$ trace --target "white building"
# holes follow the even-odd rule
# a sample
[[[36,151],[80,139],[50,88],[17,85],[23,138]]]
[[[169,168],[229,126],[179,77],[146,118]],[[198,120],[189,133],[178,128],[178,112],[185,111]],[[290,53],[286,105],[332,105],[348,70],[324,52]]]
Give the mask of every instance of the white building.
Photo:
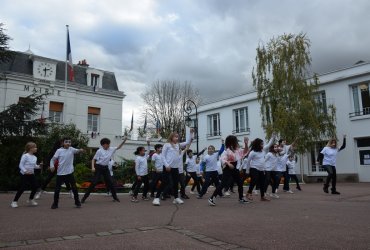
[[[119,90],[114,73],[103,70],[91,68],[84,60],[78,64],[73,66],[75,81],[68,82],[65,89],[65,62],[60,61],[35,55],[28,51],[24,53],[20,52],[14,52],[15,56],[12,60],[6,63],[0,63],[0,110],[4,110],[10,105],[16,103],[23,98],[28,96],[33,93],[40,94],[47,94],[44,104],[44,117],[48,117],[48,121],[60,123],[72,123],[76,124],[77,128],[90,137],[88,146],[92,148],[96,148],[100,146],[100,139],[104,137],[110,138],[113,145],[118,145],[121,141],[120,135],[122,135],[122,103],[125,96],[123,92]]]
[[[342,139],[342,134],[347,134],[347,148],[338,155],[337,166],[337,171],[338,179],[346,181],[353,181],[370,182],[370,98],[369,94],[370,72],[370,63],[360,63],[351,67],[324,74],[319,76],[320,84],[320,97],[322,101],[332,104],[336,107],[337,117],[337,128],[338,138]],[[198,108],[199,145],[199,149],[212,145],[219,149],[221,138],[225,138],[227,135],[234,134],[242,141],[244,136],[248,136],[251,139],[259,137],[265,140],[265,135],[261,125],[260,106],[257,100],[257,91],[251,92],[205,104]],[[301,173],[304,177],[305,181],[318,181],[328,174],[323,169],[315,165],[318,148],[300,158],[298,162]],[[193,150],[196,144],[195,142],[192,146]]]

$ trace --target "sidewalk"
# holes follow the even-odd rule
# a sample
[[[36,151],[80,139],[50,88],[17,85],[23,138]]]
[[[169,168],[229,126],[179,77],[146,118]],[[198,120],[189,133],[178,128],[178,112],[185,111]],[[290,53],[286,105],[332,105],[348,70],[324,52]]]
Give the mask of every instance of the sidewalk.
[[[350,184],[339,183],[338,189],[343,195],[324,194],[321,184],[310,184],[302,185],[303,192],[297,191],[293,194],[279,193],[281,199],[275,199],[270,202],[261,202],[256,195],[253,204],[242,205],[237,202],[237,193],[228,198],[216,199],[216,207],[210,207],[207,202],[207,195],[201,200],[196,199],[194,195],[181,206],[172,205],[172,200],[162,201],[160,207],[153,207],[150,200],[131,203],[128,194],[119,194],[120,203],[112,202],[110,197],[103,195],[91,195],[81,209],[74,208],[72,199],[67,195],[62,195],[58,209],[51,211],[52,194],[43,194],[37,207],[28,207],[25,202],[29,195],[24,193],[19,202],[20,207],[15,209],[9,207],[15,193],[0,194],[0,248],[11,249],[160,249],[305,249],[370,249],[370,183]]]

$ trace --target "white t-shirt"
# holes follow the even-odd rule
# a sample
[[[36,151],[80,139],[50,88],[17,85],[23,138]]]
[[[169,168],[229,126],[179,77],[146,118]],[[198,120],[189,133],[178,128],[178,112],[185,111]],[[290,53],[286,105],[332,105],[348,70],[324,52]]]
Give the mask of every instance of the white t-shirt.
[[[337,149],[339,148],[324,147],[321,152],[324,156],[323,161],[323,165],[327,165],[336,166],[336,157],[339,150]]]
[[[268,150],[273,143],[273,142],[275,138],[273,137],[271,137],[271,138],[267,145],[264,146],[262,151],[253,151],[253,150],[250,152],[246,163],[248,168],[254,168],[260,171],[264,171],[266,166],[265,165],[265,155],[266,155]]]
[[[162,172],[163,170],[163,164],[162,155],[160,154],[154,153],[152,156],[152,161],[154,161],[154,165],[156,169],[157,172]]]
[[[112,156],[115,152],[117,149],[117,147],[110,147],[106,150],[102,147],[100,147],[95,154],[94,158],[96,160],[96,164],[102,165],[104,166],[108,166],[110,159],[111,161]]]
[[[20,172],[23,176],[26,172],[34,173],[34,169],[39,167],[36,166],[37,158],[35,155],[27,153],[26,153],[22,155],[19,166],[20,170]]]
[[[287,154],[282,155],[278,156],[278,158],[276,166],[275,171],[284,172],[286,171],[286,166],[288,159],[289,155]]]
[[[148,174],[148,170],[147,161],[148,156],[147,155],[141,156],[138,155],[135,160],[135,171],[137,176],[144,176]]]
[[[74,162],[74,154],[78,153],[79,151],[80,150],[72,147],[67,148],[69,149],[63,148],[59,148],[55,153],[50,162],[50,168],[54,170],[54,161],[58,159],[58,164],[57,175],[67,175],[73,173],[74,171],[73,160]]]
[[[187,172],[196,172],[196,156],[192,156],[191,158],[187,157],[185,163],[186,165],[187,163]]]
[[[296,163],[293,159],[293,161],[288,160],[287,163],[288,168],[288,172],[290,175],[294,175],[296,174],[295,169],[295,163]]]
[[[178,164],[178,166],[179,174],[183,174],[184,172],[184,168],[183,159],[184,151],[181,151],[179,155]]]
[[[217,171],[218,169],[218,165],[217,165],[219,153],[218,152],[214,152],[212,155],[206,154],[208,155],[205,155],[202,161],[206,165],[205,170],[205,172]]]
[[[265,171],[273,171],[276,167],[278,159],[278,156],[275,154],[271,152],[270,152],[265,155]]]

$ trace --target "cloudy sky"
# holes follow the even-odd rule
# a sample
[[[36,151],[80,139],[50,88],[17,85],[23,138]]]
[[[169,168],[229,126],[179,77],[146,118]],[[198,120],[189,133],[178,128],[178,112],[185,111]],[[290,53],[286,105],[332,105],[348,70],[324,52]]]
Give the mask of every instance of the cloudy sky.
[[[370,55],[370,1],[366,0],[299,0],[262,0],[258,1],[246,0],[139,0],[66,0],[62,1],[54,0],[1,0],[0,22],[5,23],[6,33],[14,39],[10,43],[11,50],[26,51],[29,45],[35,54],[61,60],[65,58],[66,23],[70,25],[70,37],[74,64],[85,58],[92,67],[114,72],[118,81],[119,89],[127,95],[123,103],[123,126],[129,126],[132,111],[140,114],[142,103],[140,93],[150,84],[157,80],[166,80],[191,81],[198,89],[204,101],[208,101],[234,95],[252,89],[251,71],[255,63],[255,52],[258,44],[265,43],[275,36],[285,33],[305,32],[312,42],[311,55],[313,60],[312,71],[321,73],[349,66],[360,60],[369,61]]]

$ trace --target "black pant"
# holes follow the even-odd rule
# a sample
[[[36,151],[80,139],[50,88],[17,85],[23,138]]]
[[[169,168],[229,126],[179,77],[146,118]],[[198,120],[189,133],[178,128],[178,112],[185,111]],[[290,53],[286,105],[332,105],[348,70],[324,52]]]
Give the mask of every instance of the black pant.
[[[295,181],[296,185],[297,189],[298,188],[300,187],[299,182],[297,176],[298,175],[293,174],[289,174],[288,177],[288,184],[291,178],[292,179]]]
[[[272,188],[273,191],[274,185],[274,180],[273,182],[271,172],[273,171],[265,171],[265,178],[264,187],[264,191],[266,194],[269,185],[271,184]]]
[[[323,166],[328,173],[328,175],[326,181],[324,185],[328,188],[330,185],[330,181],[332,185],[331,191],[336,191],[336,168],[335,166],[327,165],[323,165]]]
[[[179,173],[179,177],[180,191],[181,196],[184,196],[185,194],[186,185],[185,184],[186,178],[184,173]]]
[[[289,176],[288,171],[285,171],[283,172],[284,180],[283,190],[288,191],[289,189]]]
[[[137,177],[136,185],[133,196],[134,196],[136,199],[140,188],[143,182],[144,184],[144,186],[142,195],[143,197],[147,197],[147,195],[149,188],[149,180],[148,175],[144,175],[146,176],[139,176],[142,178],[138,179]]]
[[[230,185],[230,179],[232,179],[232,183],[233,182],[237,183],[238,187],[239,200],[243,199],[243,182],[240,176],[240,174],[239,170],[235,168],[231,169],[229,167],[225,167],[223,170],[223,175],[222,180],[220,185],[218,185],[216,189],[212,195],[211,198],[215,197],[223,191],[221,190],[225,187],[229,187]]]
[[[171,173],[172,185],[172,191],[174,198],[178,198],[178,187],[180,179],[179,174],[179,172],[178,168],[171,168],[170,175]]]
[[[15,196],[14,201],[17,202],[20,197],[26,189],[28,184],[29,185],[31,186],[31,193],[29,197],[30,201],[31,200],[33,199],[38,187],[35,175],[33,174],[28,174],[30,175],[24,174],[22,175],[21,176],[21,182],[18,190]]]
[[[149,185],[151,192],[151,193],[153,196],[157,188],[156,187],[159,181],[161,181],[162,177],[162,172],[152,172],[152,179]]]
[[[209,172],[205,172],[205,183],[203,185],[200,193],[199,196],[203,196],[207,191],[207,190],[211,183],[214,183],[216,188],[220,185],[219,184],[218,171],[207,171]]]
[[[66,175],[57,175],[56,182],[56,184],[54,194],[54,205],[58,206],[59,196],[61,188],[61,186],[63,183],[67,183],[71,186],[74,196],[75,204],[80,204],[78,192],[75,179],[73,173],[70,174]]]
[[[276,191],[278,188],[279,187],[281,178],[284,172],[278,171],[272,171],[272,172],[273,186],[272,193],[276,193]]]
[[[118,199],[117,197],[116,190],[113,184],[113,183],[108,166],[106,166],[96,165],[95,170],[95,175],[93,181],[88,188],[85,194],[84,195],[83,200],[86,200],[89,196],[92,191],[95,187],[99,180],[100,180],[101,176],[103,176],[105,184],[109,189],[114,199]]]
[[[253,189],[256,185],[257,183],[260,187],[260,193],[261,197],[264,197],[265,192],[264,187],[265,179],[265,175],[264,171],[257,170],[256,168],[250,168],[250,172],[251,180],[249,187],[248,193],[251,194],[252,194]]]
[[[169,189],[169,185],[171,185],[171,189],[172,187],[171,182],[172,184],[171,177],[171,172],[166,170],[166,169],[163,165],[163,171],[161,177],[161,184],[156,194],[156,198],[160,198],[161,194],[166,195],[168,191],[167,190]]]
[[[198,193],[200,193],[200,185],[198,177],[196,173],[197,172],[188,172],[185,180],[185,186],[187,186],[191,178],[193,179],[193,185],[191,189],[193,191],[196,186]]]
[[[46,179],[42,185],[41,188],[41,190],[45,190],[47,186],[55,175],[56,175],[57,171],[56,170],[52,172],[50,171]],[[69,183],[68,184],[66,183],[65,182],[66,188],[69,192],[71,189],[71,187]]]

